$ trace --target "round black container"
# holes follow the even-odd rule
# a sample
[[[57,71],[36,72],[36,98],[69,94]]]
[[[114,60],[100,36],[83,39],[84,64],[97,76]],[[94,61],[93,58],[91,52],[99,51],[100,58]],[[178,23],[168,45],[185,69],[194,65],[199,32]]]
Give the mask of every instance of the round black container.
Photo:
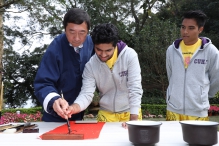
[[[149,121],[128,121],[130,122],[126,122],[126,123],[128,127],[129,140],[135,145],[141,145],[145,144],[150,145],[154,145],[154,144],[159,142],[160,130],[160,125],[162,124],[161,122]]]
[[[218,143],[218,125],[219,123],[210,121],[180,121],[180,123],[182,128],[183,140],[188,143],[192,145],[204,145],[208,146],[213,145]]]

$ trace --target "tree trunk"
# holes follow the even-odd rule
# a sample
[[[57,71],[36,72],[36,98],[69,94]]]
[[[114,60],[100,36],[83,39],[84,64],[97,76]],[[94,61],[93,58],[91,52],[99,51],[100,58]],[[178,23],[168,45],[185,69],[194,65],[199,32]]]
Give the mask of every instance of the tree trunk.
[[[3,103],[3,91],[2,84],[3,86],[2,81],[3,65],[2,63],[3,49],[3,37],[4,39],[3,30],[3,20],[4,8],[0,8],[0,94],[1,92],[0,97],[0,114],[2,109]],[[0,6],[3,6],[4,4],[4,0],[0,0]]]

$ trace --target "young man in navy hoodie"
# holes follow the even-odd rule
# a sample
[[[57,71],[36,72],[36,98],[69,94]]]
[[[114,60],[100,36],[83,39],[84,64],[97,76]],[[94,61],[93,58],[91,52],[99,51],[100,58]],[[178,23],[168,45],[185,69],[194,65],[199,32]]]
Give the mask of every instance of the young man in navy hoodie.
[[[100,107],[97,117],[97,121],[112,122],[123,122],[131,120],[142,120],[141,107],[141,100],[143,92],[141,82],[141,72],[137,53],[133,49],[129,47],[123,42],[119,40],[118,31],[116,27],[112,24],[108,23],[103,24],[97,25],[91,33],[91,37],[94,44],[95,54],[89,61],[86,65],[83,74],[83,85],[81,91],[79,95],[75,101],[69,108],[69,115],[77,113],[84,110],[88,107],[92,100],[96,87],[98,88],[100,99],[99,103]]]
[[[205,23],[207,16],[201,11],[189,11],[184,14],[180,30],[181,34],[181,39],[176,40],[172,45],[170,45],[166,53],[166,66],[169,83],[166,100],[167,104],[167,113],[166,120],[170,121],[193,120],[209,120],[208,116],[209,102],[209,98],[214,97],[219,90],[219,53],[218,49],[214,46],[209,38],[203,37],[199,37],[199,34],[203,31]]]

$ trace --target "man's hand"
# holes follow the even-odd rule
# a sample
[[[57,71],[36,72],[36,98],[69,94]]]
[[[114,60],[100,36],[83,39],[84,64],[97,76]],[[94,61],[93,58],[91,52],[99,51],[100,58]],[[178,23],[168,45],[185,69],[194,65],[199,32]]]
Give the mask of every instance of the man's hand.
[[[60,98],[58,98],[58,99],[54,101],[53,106],[54,111],[60,116],[65,119],[68,119],[67,112],[67,110],[69,106],[68,102],[64,99]]]
[[[130,114],[130,121],[138,121],[138,115],[134,114]],[[128,128],[126,122],[123,122],[122,125],[123,128],[127,129]]]
[[[137,121],[138,119],[138,115],[134,114],[130,114],[130,121]]]
[[[124,123],[123,121],[122,126],[123,128],[127,129],[128,127],[125,121]]]
[[[74,103],[70,106],[69,106],[66,113],[69,118],[70,118],[72,114],[75,114],[81,112],[81,109],[79,105],[80,104]]]

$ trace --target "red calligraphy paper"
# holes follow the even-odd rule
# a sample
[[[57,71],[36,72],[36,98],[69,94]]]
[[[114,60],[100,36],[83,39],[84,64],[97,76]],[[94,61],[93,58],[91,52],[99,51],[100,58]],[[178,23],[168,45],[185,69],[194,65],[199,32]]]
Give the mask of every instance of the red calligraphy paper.
[[[73,121],[69,121],[71,128],[72,131],[71,134],[82,134],[84,135],[84,139],[94,139],[98,138],[102,128],[105,123],[106,122],[99,122],[90,124],[86,123],[80,123],[82,124],[77,123],[77,124]],[[51,133],[52,134],[56,134],[56,133],[60,134],[64,134],[68,133],[67,123],[63,125],[58,127],[48,132],[44,133],[45,134]],[[40,137],[42,140],[42,135]]]

